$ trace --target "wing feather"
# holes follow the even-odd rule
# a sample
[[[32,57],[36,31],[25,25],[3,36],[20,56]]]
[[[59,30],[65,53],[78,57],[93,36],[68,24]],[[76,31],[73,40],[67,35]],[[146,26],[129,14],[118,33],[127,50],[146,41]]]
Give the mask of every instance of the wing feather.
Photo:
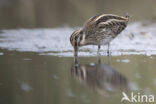
[[[122,25],[119,24],[123,24],[123,26],[123,27],[124,27],[126,20],[127,22],[129,18],[121,16],[114,15],[110,14],[99,14],[97,15],[93,17],[92,17],[87,21],[86,22],[83,27],[83,29],[86,35],[88,35],[96,32],[97,30],[98,29],[106,26],[109,27],[113,27],[111,26],[115,27],[115,26],[117,27],[122,26]]]
[[[109,20],[108,21],[99,23],[97,27],[100,29],[110,29],[112,32],[113,33],[117,35],[118,34],[123,30],[124,30],[127,25],[127,21],[123,20],[111,19]]]

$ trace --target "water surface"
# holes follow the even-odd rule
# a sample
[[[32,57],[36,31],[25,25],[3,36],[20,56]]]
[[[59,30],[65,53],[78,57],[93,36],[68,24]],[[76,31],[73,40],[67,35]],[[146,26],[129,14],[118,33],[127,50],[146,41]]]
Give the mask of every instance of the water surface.
[[[156,95],[156,79],[155,75],[156,75],[155,67],[156,57],[154,56],[134,55],[130,55],[112,56],[110,60],[110,64],[108,64],[108,60],[106,56],[101,57],[101,63],[99,66],[97,57],[80,57],[80,66],[78,70],[73,70],[73,57],[61,57],[57,56],[41,55],[37,53],[29,52],[23,52],[3,50],[1,48],[0,53],[1,53],[0,58],[0,93],[0,103],[5,104],[67,104],[100,104],[105,104],[103,103],[112,104],[121,104],[122,93],[123,89],[129,95],[132,91],[136,93],[140,92],[142,94],[152,94]]]
[[[155,66],[156,60],[156,23],[151,21],[147,21],[145,22],[138,22],[130,23],[126,29],[115,39],[111,42],[110,47],[111,56],[109,59],[107,56],[107,47],[103,45],[100,52],[101,56],[100,61],[98,60],[97,53],[97,46],[91,46],[81,47],[79,50],[79,65],[74,68],[73,55],[73,48],[70,43],[69,38],[72,32],[78,28],[72,28],[67,26],[59,28],[22,29],[2,30],[0,32],[0,104],[69,104],[115,104],[121,104],[122,94],[124,91],[129,97],[132,91],[136,94],[155,95],[156,97],[156,76]]]

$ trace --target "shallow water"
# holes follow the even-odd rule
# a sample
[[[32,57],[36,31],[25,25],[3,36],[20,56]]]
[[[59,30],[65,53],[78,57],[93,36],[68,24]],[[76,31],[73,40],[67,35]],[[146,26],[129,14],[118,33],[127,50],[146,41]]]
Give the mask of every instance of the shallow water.
[[[112,0],[55,0],[1,0],[0,3],[0,68],[0,104],[121,104],[130,103],[127,101],[121,102],[124,92],[130,97],[132,92],[137,95],[152,95],[156,96],[156,70],[155,72],[156,64],[156,17],[155,0],[125,0],[127,1],[119,0],[116,1]],[[128,26],[118,37],[111,42],[110,47],[111,57],[106,57],[107,53],[107,47],[103,45],[100,52],[101,56],[100,61],[97,57],[97,46],[89,46],[81,47],[79,51],[79,65],[74,67],[73,56],[73,49],[70,43],[69,38],[72,32],[80,27],[73,28],[73,26],[80,26],[90,17],[99,13],[108,13],[122,15],[127,12],[131,17]],[[144,100],[142,104],[146,103],[144,98]]]
[[[73,48],[70,43],[69,38],[73,31],[77,29],[76,27],[75,29],[68,27],[61,27],[63,28],[59,28],[45,29],[44,28],[38,29],[23,29],[5,30],[1,30],[0,33],[0,48],[4,49],[21,51],[22,52],[36,52],[42,54],[40,55],[45,55],[66,56],[72,56],[73,54]],[[130,23],[127,27],[121,34],[110,43],[110,47],[111,55],[115,56],[122,55],[140,54],[149,56],[152,55],[156,55],[156,23],[151,21],[145,21],[147,22],[139,23],[141,22]],[[84,46],[86,47],[81,47],[79,50],[79,56],[96,56],[97,54],[97,46]],[[106,46],[102,46],[101,50],[101,54],[103,55],[107,55],[106,51],[107,47]]]
[[[0,99],[0,104],[69,104],[105,104],[103,103],[112,104],[121,104],[121,100],[123,96],[123,92],[127,94],[130,98],[132,92],[138,96],[145,95],[152,95],[156,96],[156,76],[155,66],[156,58],[156,22],[147,22],[141,23],[130,23],[126,29],[115,39],[111,42],[110,47],[111,57],[106,56],[107,52],[106,51],[107,47],[103,46],[100,52],[102,58],[98,59],[97,54],[97,46],[91,46],[81,47],[79,50],[79,65],[74,67],[73,56],[73,49],[69,41],[69,38],[71,34],[75,29],[69,27],[65,27],[48,29],[25,29],[3,30],[0,31]],[[124,101],[124,103],[128,103],[128,101]],[[146,99],[143,99],[145,103]]]
[[[101,57],[101,63],[98,64],[98,57],[80,57],[79,63],[79,69],[73,70],[73,57],[64,57],[44,55],[40,55],[39,53],[27,52],[10,51],[2,49],[0,51],[0,87],[0,103],[3,104],[65,104],[105,104],[103,103],[112,104],[121,104],[122,93],[123,89],[129,96],[131,92],[143,94],[152,94],[156,95],[156,72],[155,68],[156,56],[134,55],[110,56],[110,64],[108,64],[108,57]]]

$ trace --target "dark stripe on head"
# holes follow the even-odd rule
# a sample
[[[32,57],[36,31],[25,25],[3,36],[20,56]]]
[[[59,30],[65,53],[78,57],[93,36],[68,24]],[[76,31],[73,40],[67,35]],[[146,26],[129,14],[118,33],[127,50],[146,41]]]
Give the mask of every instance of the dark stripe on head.
[[[84,35],[80,35],[80,42],[82,40],[82,36]]]
[[[75,36],[75,44],[73,45],[78,46],[77,42],[78,38],[78,36]]]
[[[78,38],[80,38],[78,44],[79,46],[81,41],[82,41],[83,35],[79,35],[81,36]]]
[[[74,36],[76,31],[74,31],[70,37],[70,42],[72,43]]]
[[[79,46],[80,45],[80,41],[81,41],[83,37],[82,38],[83,32],[82,30],[76,30],[78,31],[74,31],[71,36],[70,39],[72,46]]]
[[[70,39],[71,45],[72,43],[72,36],[71,34]]]

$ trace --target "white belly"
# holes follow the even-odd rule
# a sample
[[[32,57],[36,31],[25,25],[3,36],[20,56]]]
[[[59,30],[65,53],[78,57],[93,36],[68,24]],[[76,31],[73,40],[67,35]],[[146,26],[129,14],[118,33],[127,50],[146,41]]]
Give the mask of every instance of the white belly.
[[[101,45],[105,45],[109,43],[113,38],[107,38],[103,40],[102,39]]]

